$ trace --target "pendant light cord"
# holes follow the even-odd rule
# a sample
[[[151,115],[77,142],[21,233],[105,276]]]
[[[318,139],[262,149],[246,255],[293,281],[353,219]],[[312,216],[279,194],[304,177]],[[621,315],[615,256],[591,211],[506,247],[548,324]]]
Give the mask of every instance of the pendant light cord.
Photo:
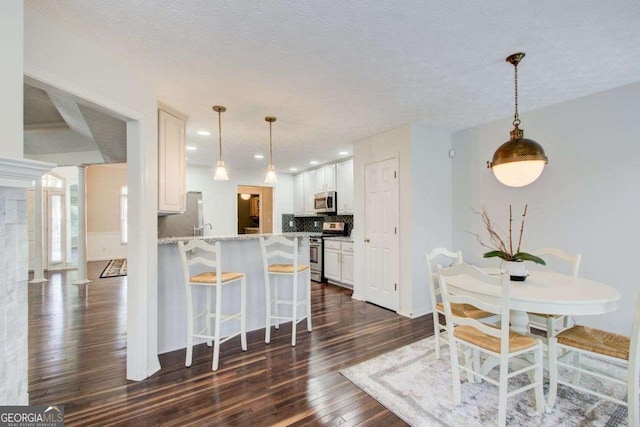
[[[273,164],[272,159],[272,122],[269,122],[270,130],[270,155],[269,164],[271,165]]]
[[[518,77],[517,64],[514,64],[514,83],[515,91],[514,89],[515,95],[515,111],[513,125],[517,126],[521,123],[519,118],[518,109]]]
[[[219,121],[219,161],[222,160],[222,152],[221,133],[221,111],[218,111]]]

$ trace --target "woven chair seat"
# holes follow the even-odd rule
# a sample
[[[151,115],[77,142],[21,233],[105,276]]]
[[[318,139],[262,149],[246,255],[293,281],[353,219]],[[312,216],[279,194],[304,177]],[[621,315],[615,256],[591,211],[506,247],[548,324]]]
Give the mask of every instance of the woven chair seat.
[[[575,326],[562,332],[557,335],[558,343],[585,350],[600,354],[609,356],[624,360],[629,360],[630,339],[628,337],[605,331],[584,326]]]
[[[451,303],[452,314],[457,317],[463,317],[475,319],[479,319],[487,317],[493,316],[494,314],[484,311],[470,304]],[[444,306],[442,302],[436,304],[437,311],[444,313]]]
[[[454,335],[458,338],[493,352],[499,353],[501,349],[501,342],[499,337],[495,337],[486,334],[471,326],[462,325],[455,328]],[[537,345],[537,339],[512,331],[509,332],[509,352],[513,352],[525,349]]]
[[[273,264],[268,266],[268,272],[273,273],[293,273],[294,271],[294,265],[292,264]],[[300,264],[298,266],[298,272],[303,271],[308,269],[309,267],[308,265]]]
[[[214,272],[206,272],[190,277],[190,282],[194,283],[217,284],[217,274]],[[245,274],[236,272],[223,272],[221,276],[221,282],[223,283],[241,278]]]

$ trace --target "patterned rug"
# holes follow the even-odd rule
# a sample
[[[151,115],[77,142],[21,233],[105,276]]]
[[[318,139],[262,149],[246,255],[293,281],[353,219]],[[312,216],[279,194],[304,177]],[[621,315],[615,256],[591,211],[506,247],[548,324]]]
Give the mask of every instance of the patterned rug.
[[[108,264],[103,271],[100,276],[100,278],[107,278],[112,277],[127,276],[127,259],[114,259],[110,260]]]
[[[431,337],[340,371],[344,376],[411,426],[484,426],[497,424],[498,401],[498,388],[486,382],[480,384],[463,382],[461,386],[463,404],[457,407],[453,404],[448,345],[441,348],[441,359],[436,359],[434,353],[434,339]],[[507,400],[507,425],[514,426],[611,426],[626,425],[626,408],[559,385],[556,404],[551,413],[536,413],[533,391],[521,393]],[[622,398],[627,393],[619,388],[606,387],[607,393]],[[608,365],[609,372],[620,371],[619,367]],[[547,392],[545,381],[545,398]],[[605,386],[598,384],[604,390]]]

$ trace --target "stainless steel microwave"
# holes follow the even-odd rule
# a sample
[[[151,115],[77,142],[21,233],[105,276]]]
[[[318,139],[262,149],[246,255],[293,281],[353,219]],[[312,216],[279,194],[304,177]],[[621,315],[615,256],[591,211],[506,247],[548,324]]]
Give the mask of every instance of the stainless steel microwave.
[[[320,213],[324,214],[336,212],[336,191],[330,191],[328,192],[319,193],[314,196],[314,209],[316,213]]]

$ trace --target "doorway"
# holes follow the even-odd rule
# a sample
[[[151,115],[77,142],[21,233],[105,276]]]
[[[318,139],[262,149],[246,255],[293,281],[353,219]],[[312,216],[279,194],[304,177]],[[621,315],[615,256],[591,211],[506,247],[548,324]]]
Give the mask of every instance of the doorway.
[[[126,378],[132,380],[143,380],[160,368],[154,331],[158,323],[153,315],[155,308],[157,257],[157,232],[155,219],[157,214],[157,181],[154,166],[157,161],[156,120],[151,103],[134,103],[141,99],[151,100],[150,92],[144,91],[131,97],[134,107],[129,107],[128,98],[113,98],[106,92],[84,86],[59,74],[42,74],[38,68],[32,68],[25,76],[25,84],[50,94],[60,95],[80,106],[73,112],[87,107],[124,122],[126,142],[116,154],[126,154],[130,161],[126,179],[129,197],[127,226],[128,232],[127,258],[129,262],[128,281],[139,286],[126,286],[122,297],[126,302],[126,316],[121,320],[126,327]],[[53,163],[72,165],[96,164],[104,161],[97,157],[96,150],[84,150],[68,154],[69,150],[39,154]],[[61,161],[53,160],[56,154],[66,154]],[[44,257],[45,247],[33,249],[42,251]],[[34,130],[33,135],[42,129]],[[25,154],[32,152],[25,149]],[[110,147],[114,144],[104,144]]]
[[[37,216],[42,220],[41,226],[42,234],[42,247],[35,248],[35,188],[27,189],[27,221],[29,241],[29,271],[34,271],[36,251],[40,251],[38,255],[43,269],[48,270],[73,269],[77,267],[77,183],[77,172],[75,167],[59,167],[41,177],[41,214]]]
[[[237,234],[273,233],[273,187],[239,185],[237,188]]]
[[[399,308],[398,288],[399,270],[399,239],[398,230],[399,208],[399,195],[397,175],[397,157],[365,165],[365,279],[366,286],[365,293],[365,300],[395,311]]]

